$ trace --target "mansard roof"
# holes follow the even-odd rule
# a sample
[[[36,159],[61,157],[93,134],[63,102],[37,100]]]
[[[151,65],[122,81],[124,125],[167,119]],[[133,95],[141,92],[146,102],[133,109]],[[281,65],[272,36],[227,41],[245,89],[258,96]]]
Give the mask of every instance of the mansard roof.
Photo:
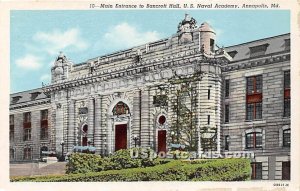
[[[16,93],[10,94],[10,104],[13,105],[24,103],[32,101],[37,101],[45,99],[49,99],[50,100],[50,98],[49,98],[43,93],[43,89],[41,88],[36,88],[38,89],[27,90],[29,91],[24,91]]]
[[[266,38],[244,43],[231,46],[225,47],[225,49],[230,55],[232,52],[233,56],[234,54],[232,62],[240,61],[242,60],[246,60],[250,58],[250,52],[251,48],[254,48],[260,46],[267,46],[264,54],[266,55],[270,55],[281,52],[288,51],[289,51],[286,46],[286,40],[290,39],[290,33],[286,33],[288,34],[283,34]]]

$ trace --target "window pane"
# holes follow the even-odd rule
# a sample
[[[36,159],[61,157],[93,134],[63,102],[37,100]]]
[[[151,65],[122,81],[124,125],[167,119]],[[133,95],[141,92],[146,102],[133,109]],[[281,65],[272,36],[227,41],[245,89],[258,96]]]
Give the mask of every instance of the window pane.
[[[229,122],[229,105],[225,105],[225,122]]]
[[[258,119],[262,119],[262,103],[257,103],[255,104],[256,106],[256,113],[254,114],[256,114],[255,118]]]
[[[284,100],[284,117],[289,117],[290,115],[290,100],[291,99],[287,98],[285,99]]]
[[[261,76],[256,76],[256,91],[257,93],[261,93],[262,91],[262,76],[260,75]]]
[[[250,134],[246,134],[246,148],[253,148],[254,147],[253,134],[254,133],[248,133]]]
[[[248,77],[247,80],[247,94],[252,94],[254,90],[253,81],[254,83],[253,77]]]
[[[284,87],[285,89],[290,88],[290,71],[285,71],[284,74]]]
[[[252,163],[251,164],[252,171],[251,178],[252,179],[257,180],[262,179],[262,163],[260,162],[254,162]]]
[[[257,148],[261,148],[262,146],[262,133],[256,133],[256,145],[255,143],[256,147]]]
[[[247,106],[246,111],[247,109],[246,114],[247,112],[246,116],[246,119],[249,120],[253,120],[254,108],[254,104],[247,104]]]
[[[229,97],[229,90],[230,86],[229,88],[230,84],[230,81],[229,80],[225,80],[225,97]]]
[[[283,146],[288,147],[290,147],[290,129],[286,130],[284,130],[283,133]]]

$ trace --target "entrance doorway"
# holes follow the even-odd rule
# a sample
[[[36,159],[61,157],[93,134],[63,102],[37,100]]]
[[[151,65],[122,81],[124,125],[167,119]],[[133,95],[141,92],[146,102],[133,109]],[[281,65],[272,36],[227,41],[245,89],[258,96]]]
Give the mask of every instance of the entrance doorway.
[[[166,130],[158,130],[158,139],[157,144],[158,142],[158,148],[157,152],[159,153],[160,152],[165,152],[166,154]]]
[[[115,128],[115,151],[117,151],[123,149],[127,149],[127,124],[123,124],[119,125],[116,125]]]

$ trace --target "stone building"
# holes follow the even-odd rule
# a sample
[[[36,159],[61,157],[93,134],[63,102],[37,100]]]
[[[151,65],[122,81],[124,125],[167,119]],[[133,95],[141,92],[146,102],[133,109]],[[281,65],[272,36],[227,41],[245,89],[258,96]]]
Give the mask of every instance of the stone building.
[[[140,147],[151,148],[157,152],[166,152],[177,145],[186,150],[195,152],[199,158],[206,151],[227,156],[235,152],[251,151],[255,154],[252,165],[252,179],[289,179],[290,172],[290,35],[286,34],[228,47],[220,48],[216,45],[216,33],[206,22],[198,26],[195,19],[187,15],[177,26],[177,33],[168,38],[88,60],[84,63],[74,64],[62,53],[57,57],[51,70],[51,83],[38,89],[12,94],[10,108],[10,161],[17,161],[38,159],[42,150],[54,151],[59,155],[71,152],[75,146],[95,146],[96,154],[107,155],[121,149]]]

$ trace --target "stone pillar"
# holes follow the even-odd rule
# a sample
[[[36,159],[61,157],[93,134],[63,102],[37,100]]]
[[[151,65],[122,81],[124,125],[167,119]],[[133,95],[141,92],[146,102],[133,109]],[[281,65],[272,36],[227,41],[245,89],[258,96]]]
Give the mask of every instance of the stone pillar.
[[[103,152],[101,148],[101,98],[98,94],[95,98],[95,115],[94,138],[94,145],[96,148],[96,154],[100,154],[101,150]]]
[[[68,103],[68,118],[69,120],[68,125],[67,142],[67,152],[71,152],[73,149],[73,148],[75,145],[76,138],[75,133],[75,101],[73,100],[69,100]]]
[[[201,101],[200,97],[201,99],[200,93],[201,81],[200,79],[197,83],[196,88],[197,95],[196,104],[197,112],[196,116],[197,118],[196,122],[197,121],[196,125],[197,129],[197,136],[198,140],[197,145],[197,154],[199,158],[202,152],[201,141],[201,106],[200,99]]]
[[[88,113],[88,133],[87,138],[88,136],[88,141],[92,141],[91,144],[91,146],[94,145],[94,139],[93,141],[94,133],[94,98],[92,97],[89,98]]]
[[[129,137],[133,137],[135,134],[139,139],[137,143],[137,146],[141,145],[139,144],[141,140],[140,134],[141,136],[140,127],[140,114],[141,116],[140,109],[140,91],[142,90],[135,90],[133,98],[133,107],[131,112],[132,114],[132,126],[131,133],[133,135]],[[134,141],[132,138],[131,140],[127,140],[132,144],[130,144],[133,148],[134,146]]]
[[[141,91],[141,128],[141,130],[140,135],[141,133],[140,142],[141,140],[140,145],[142,147],[150,147],[149,142],[150,127],[149,120],[150,113],[149,100],[149,88],[147,88]]]
[[[61,103],[57,103],[55,113],[56,111],[55,120],[55,129],[56,127],[55,134],[55,144],[56,152],[58,155],[59,156],[61,155],[62,149],[61,145],[60,145],[63,140],[63,108]]]
[[[220,155],[221,149],[221,80],[222,80],[220,76],[218,75],[216,75],[217,79],[215,87],[216,89],[215,95],[216,97],[216,118],[217,134],[217,153],[219,153]]]

